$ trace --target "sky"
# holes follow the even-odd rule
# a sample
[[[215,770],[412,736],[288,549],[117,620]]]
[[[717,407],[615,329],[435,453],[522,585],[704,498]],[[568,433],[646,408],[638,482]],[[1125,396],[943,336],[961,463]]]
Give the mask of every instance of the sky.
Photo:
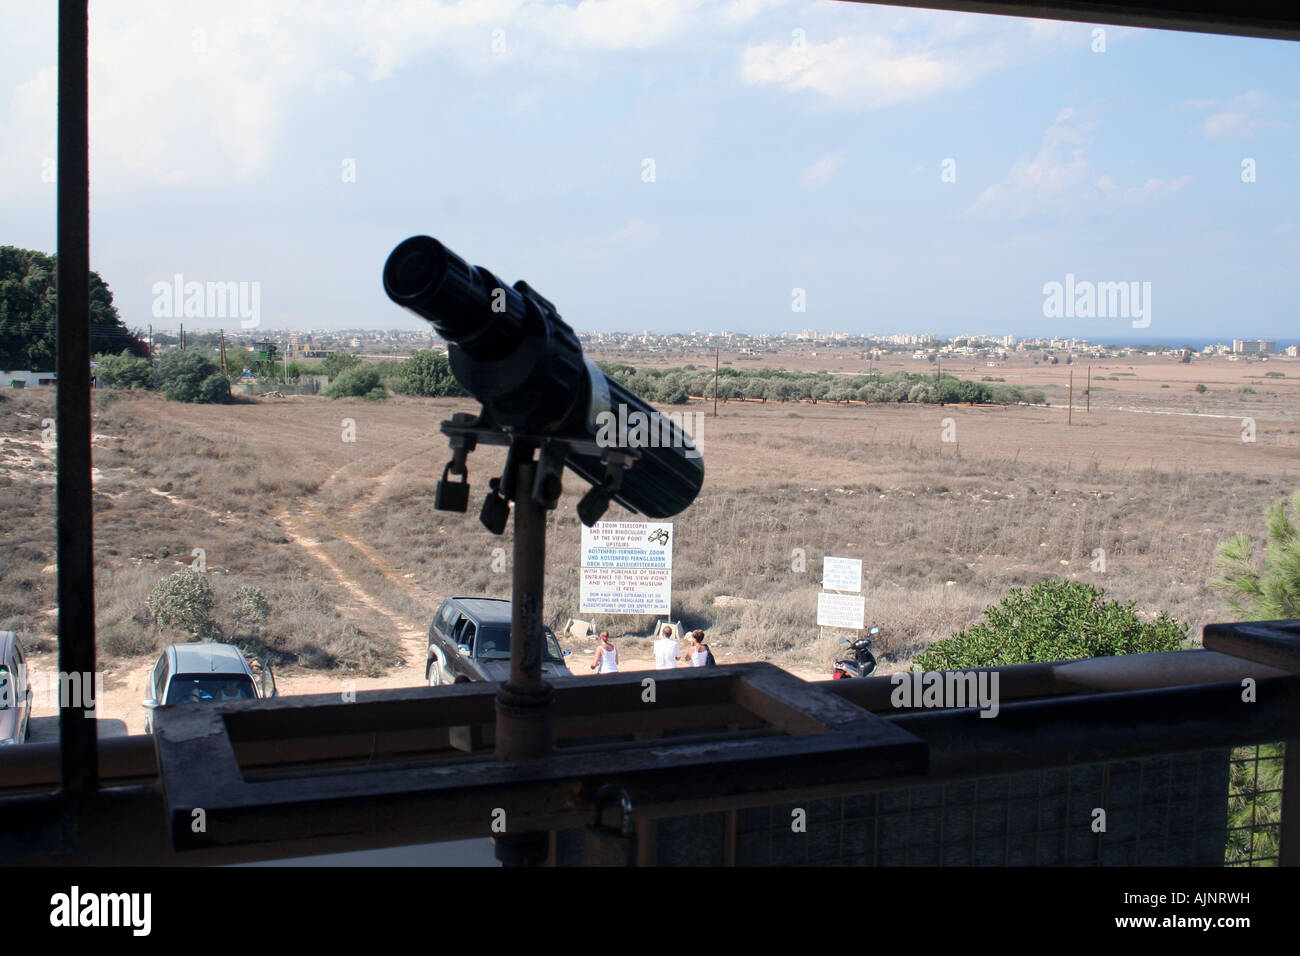
[[[175,285],[236,282],[246,294],[244,312],[181,317],[188,328],[428,328],[385,298],[380,279],[387,253],[408,235],[427,234],[509,282],[524,277],[579,331],[709,331],[1076,335],[1096,340],[1261,337],[1300,341],[1300,44],[809,0],[636,0],[421,2],[130,2],[91,3],[91,257],[129,327],[177,327]],[[0,244],[55,251],[56,4],[0,1]],[[1051,284],[1135,283],[1133,300],[1060,311],[1049,306]]]

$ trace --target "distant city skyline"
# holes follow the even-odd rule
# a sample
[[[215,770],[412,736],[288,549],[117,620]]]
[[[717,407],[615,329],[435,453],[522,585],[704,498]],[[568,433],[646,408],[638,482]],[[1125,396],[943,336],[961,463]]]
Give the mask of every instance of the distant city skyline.
[[[1293,43],[808,0],[590,0],[574,5],[508,0],[487,4],[402,3],[379,13],[361,0],[264,8],[255,0],[135,7],[94,3],[90,15],[91,264],[111,287],[127,325],[255,326],[289,328],[422,327],[385,298],[379,279],[386,256],[403,238],[424,232],[510,283],[522,277],[552,301],[574,329],[912,329],[950,336],[972,328],[1105,339],[1204,339],[1220,332],[1284,340],[1299,325],[1300,103]],[[56,4],[8,5],[0,45],[0,243],[54,252]],[[225,311],[186,317],[187,284],[234,289]]]
[[[809,332],[818,332],[817,343],[840,340],[873,339],[886,342],[890,339],[913,339],[917,342],[892,342],[899,346],[940,344],[969,339],[982,340],[1012,348],[1021,343],[1046,341],[1077,342],[1084,346],[1116,346],[1157,345],[1172,348],[1190,346],[1199,349],[1215,346],[1232,347],[1238,340],[1274,342],[1279,350],[1300,342],[1300,337],[1244,336],[1240,334],[1189,337],[1117,336],[1101,338],[1067,334],[1041,335],[969,331],[950,334],[901,332],[791,329],[767,331],[747,331],[742,329],[692,330],[681,332],[657,332],[650,330],[593,329],[576,331],[581,338],[614,337],[697,338],[713,347],[722,344],[729,337],[744,339],[754,338],[810,342]],[[386,328],[318,328],[309,330],[282,328],[237,329],[186,325],[187,335],[200,334],[208,336],[224,330],[228,341],[250,341],[258,338],[308,340],[316,337],[341,338],[368,336],[398,337],[408,340],[444,343],[432,329]],[[154,326],[155,335],[175,336],[180,327]]]

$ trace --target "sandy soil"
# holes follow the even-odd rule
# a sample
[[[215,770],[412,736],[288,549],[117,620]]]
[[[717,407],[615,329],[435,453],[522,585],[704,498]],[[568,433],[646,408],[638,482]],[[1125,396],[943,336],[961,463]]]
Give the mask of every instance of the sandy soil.
[[[794,483],[822,488],[869,482],[897,484],[900,476],[889,449],[938,443],[945,418],[954,421],[958,441],[940,446],[944,454],[995,461],[1008,470],[1019,461],[1061,464],[1082,469],[1093,463],[1127,472],[1146,468],[1292,477],[1300,471],[1300,362],[1244,363],[1210,358],[1186,366],[1170,359],[1123,360],[1094,363],[1091,410],[1081,410],[1085,365],[1074,365],[1076,405],[1066,425],[1067,367],[1035,365],[1021,358],[996,367],[946,362],[944,371],[977,379],[986,374],[1012,383],[1048,388],[1051,407],[947,407],[724,403],[713,418],[711,403],[693,403],[685,410],[703,414],[702,446],[710,486],[739,489]],[[325,578],[338,585],[345,612],[397,639],[404,663],[383,676],[349,678],[298,669],[278,676],[283,695],[422,685],[427,620],[415,620],[340,568],[327,548],[342,548],[422,606],[436,606],[443,596],[423,593],[405,570],[366,545],[349,526],[348,516],[404,476],[437,474],[446,460],[446,446],[436,424],[452,410],[471,410],[467,402],[396,399],[382,405],[295,397],[222,408],[142,401],[137,411],[245,443],[256,451],[301,460],[323,483],[310,501],[286,501],[275,521]],[[154,657],[117,662],[106,674],[102,717],[124,721],[132,733],[142,729],[145,679]],[[828,355],[780,356],[782,367],[861,373],[866,363],[853,356]],[[801,456],[802,435],[848,448],[879,447],[879,457]],[[561,641],[575,652],[568,662],[576,675],[586,675],[595,641]],[[499,451],[487,448],[476,455],[479,481],[499,467]],[[353,417],[361,440],[352,444],[336,440],[341,418]],[[623,670],[651,670],[650,655],[625,653]],[[333,487],[365,489],[335,508],[330,493]],[[54,653],[33,655],[33,669],[45,674],[56,665]],[[32,467],[48,468],[43,448],[23,450]],[[1256,442],[1242,441],[1242,418],[1255,418]],[[815,668],[796,668],[798,676],[817,680],[830,676]],[[203,508],[158,489],[177,508]],[[906,359],[897,366],[926,372],[929,363]],[[578,489],[570,480],[562,507],[570,507]],[[55,713],[48,701],[40,701],[37,716]],[[730,650],[715,649],[721,663],[733,662]],[[1286,379],[1264,378],[1264,371],[1285,371]],[[1234,391],[1245,384],[1258,390],[1251,396]]]

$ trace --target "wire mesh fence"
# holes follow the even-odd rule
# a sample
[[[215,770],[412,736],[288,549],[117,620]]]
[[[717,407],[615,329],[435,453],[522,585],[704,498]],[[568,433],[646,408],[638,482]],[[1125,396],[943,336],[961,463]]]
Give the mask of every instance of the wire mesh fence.
[[[1278,866],[1286,748],[1279,742],[1051,768],[845,796],[657,820],[654,858],[658,865],[824,866]],[[557,863],[582,864],[581,830],[561,834]]]
[[[1281,743],[1261,743],[1232,749],[1230,758],[1225,865],[1234,867],[1245,866],[1276,866],[1279,862],[1279,846],[1282,812],[1282,790],[1285,768],[1285,745]]]

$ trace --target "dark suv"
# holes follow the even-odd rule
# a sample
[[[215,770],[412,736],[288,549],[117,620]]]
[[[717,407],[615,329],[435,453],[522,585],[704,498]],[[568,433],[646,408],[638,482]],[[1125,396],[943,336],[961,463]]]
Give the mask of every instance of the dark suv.
[[[470,681],[503,681],[509,678],[510,656],[511,602],[504,599],[452,597],[443,602],[430,627],[426,661],[426,681],[431,685]],[[549,627],[544,627],[543,676],[549,678],[572,677],[564,659],[571,651],[561,651],[557,639]]]

